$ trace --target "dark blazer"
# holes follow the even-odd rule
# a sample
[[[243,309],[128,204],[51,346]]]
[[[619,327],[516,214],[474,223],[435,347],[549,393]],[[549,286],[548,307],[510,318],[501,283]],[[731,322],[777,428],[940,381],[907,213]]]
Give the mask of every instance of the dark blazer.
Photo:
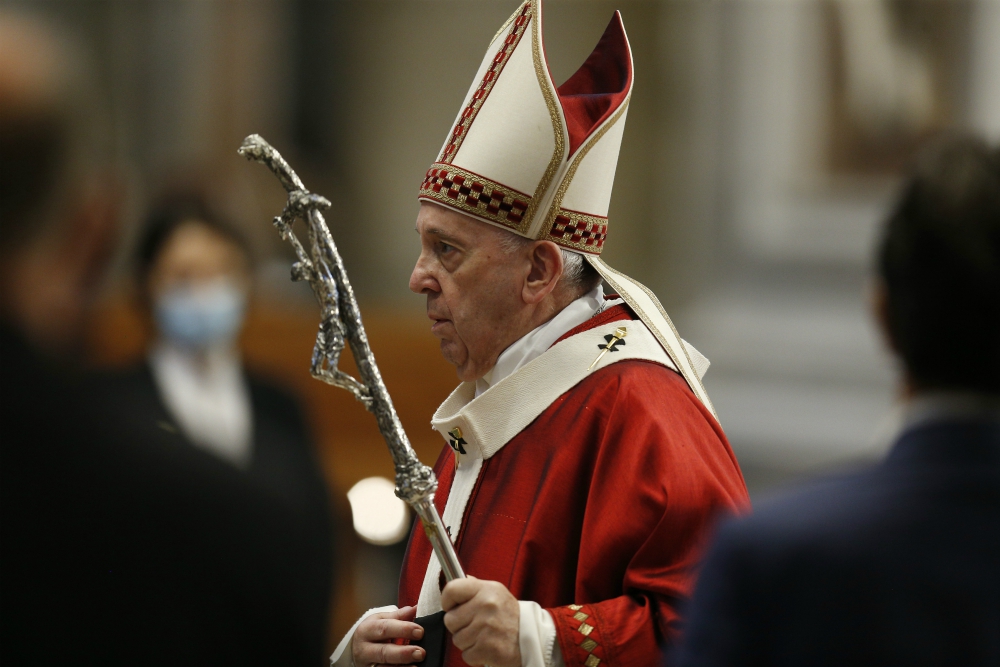
[[[329,496],[298,402],[283,390],[251,373],[247,377],[251,402],[253,439],[251,461],[245,472],[254,481],[316,522],[317,535],[330,539]],[[154,432],[179,446],[196,447],[186,437],[163,403],[148,363],[122,372],[101,374],[99,393],[119,431],[129,431],[138,442]]]
[[[957,666],[1000,665],[1000,420],[928,423],[905,432],[882,465],[862,474],[828,481],[758,508],[753,516],[723,525],[706,563],[690,609],[684,643],[667,663],[674,665],[708,667],[726,665],[953,665]]]
[[[326,633],[317,632],[317,611],[326,607],[329,588],[317,588],[312,572],[316,558],[305,523],[286,503],[276,502],[240,471],[193,447],[181,447],[160,429],[153,429],[141,443],[134,440],[135,432],[109,418],[91,398],[100,393],[92,384],[67,380],[61,368],[47,366],[11,329],[0,328],[2,398],[0,405],[0,660],[3,664],[200,665],[323,665]]]
[[[315,605],[309,621],[316,635],[326,634],[333,569],[332,523],[329,492],[320,468],[298,403],[285,391],[253,374],[247,374],[252,417],[252,456],[248,467],[242,472],[264,498],[287,509],[299,527],[305,547],[299,555],[300,574],[311,581],[308,599]],[[159,438],[174,446],[203,451],[188,440],[163,403],[148,363],[123,372],[102,374],[96,381],[100,400],[118,434],[139,446],[150,438]]]

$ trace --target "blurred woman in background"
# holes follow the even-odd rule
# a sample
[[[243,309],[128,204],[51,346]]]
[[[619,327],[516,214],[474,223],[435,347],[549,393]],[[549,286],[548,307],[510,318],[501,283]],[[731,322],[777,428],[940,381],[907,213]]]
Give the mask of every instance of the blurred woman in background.
[[[146,427],[174,432],[184,443],[200,448],[245,471],[271,491],[324,518],[322,534],[329,534],[328,496],[300,408],[288,393],[243,369],[238,344],[252,283],[251,260],[245,240],[196,194],[185,193],[164,198],[152,210],[138,244],[135,266],[141,304],[151,314],[156,333],[147,352],[146,363],[124,377],[132,420],[140,419]]]
[[[147,355],[147,364],[133,376],[137,389],[149,400],[153,391],[161,410],[156,423],[160,428],[181,433],[189,442],[242,469],[249,469],[254,461],[272,454],[269,450],[280,444],[281,458],[296,457],[303,463],[308,460],[308,444],[295,405],[280,393],[245,376],[235,342],[242,327],[251,280],[248,254],[240,237],[218,222],[195,197],[169,201],[153,212],[140,243],[137,261],[137,277],[143,305],[152,313],[157,335]],[[275,443],[272,433],[254,443],[254,416],[263,421],[265,430],[277,427],[283,442]],[[313,473],[312,466],[304,465],[301,472]],[[257,411],[251,394],[256,394]]]
[[[248,248],[241,236],[212,210],[198,194],[183,193],[161,199],[152,209],[140,238],[135,258],[136,280],[142,308],[150,315],[155,329],[144,363],[135,368],[108,376],[104,395],[114,412],[114,419],[138,447],[152,434],[207,453],[239,469],[263,496],[292,510],[306,544],[314,589],[325,591],[323,610],[317,610],[315,622],[326,626],[333,568],[332,525],[329,496],[299,405],[288,393],[243,369],[238,342],[252,285],[252,266]]]

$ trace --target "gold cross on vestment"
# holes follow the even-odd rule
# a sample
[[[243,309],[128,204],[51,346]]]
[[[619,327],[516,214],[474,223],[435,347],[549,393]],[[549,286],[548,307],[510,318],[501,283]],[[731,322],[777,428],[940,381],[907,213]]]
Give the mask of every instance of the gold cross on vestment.
[[[455,464],[456,470],[459,466],[460,460],[460,454],[464,455],[468,453],[463,446],[469,443],[464,439],[460,427],[456,427],[447,432],[450,437],[448,442],[453,451],[455,458]]]
[[[593,369],[596,364],[600,361],[603,356],[609,352],[615,352],[619,351],[619,345],[625,345],[624,339],[627,334],[627,328],[623,326],[615,329],[613,333],[605,336],[606,344],[601,344],[597,347],[602,350],[598,356],[588,368],[588,372]]]

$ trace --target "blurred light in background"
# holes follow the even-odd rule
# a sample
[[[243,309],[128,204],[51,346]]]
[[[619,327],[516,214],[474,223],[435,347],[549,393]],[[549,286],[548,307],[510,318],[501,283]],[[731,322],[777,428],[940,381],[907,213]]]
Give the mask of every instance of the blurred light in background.
[[[368,477],[357,482],[346,494],[350,504],[355,531],[362,539],[371,544],[383,546],[394,544],[403,540],[409,532],[409,512],[404,502],[395,496],[393,483],[384,477]]]

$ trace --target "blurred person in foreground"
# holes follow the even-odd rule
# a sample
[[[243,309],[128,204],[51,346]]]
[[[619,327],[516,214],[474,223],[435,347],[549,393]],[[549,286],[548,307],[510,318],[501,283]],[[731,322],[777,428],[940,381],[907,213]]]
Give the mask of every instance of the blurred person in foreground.
[[[941,142],[924,154],[887,223],[879,254],[875,315],[893,351],[902,361],[901,389],[907,405],[904,426],[886,460],[868,472],[823,482],[758,508],[753,517],[724,525],[703,571],[691,609],[683,647],[672,664],[695,667],[743,665],[1000,665],[1000,150],[967,137]]]
[[[414,528],[400,577],[399,609],[373,609],[338,645],[333,664],[412,663],[506,667],[590,667],[653,664],[677,633],[679,602],[689,594],[711,525],[719,513],[743,510],[748,501],[742,475],[701,381],[708,362],[680,338],[653,292],[600,260],[609,224],[607,214],[632,85],[632,59],[621,16],[615,13],[591,55],[570,79],[557,88],[544,64],[540,1],[530,0],[520,6],[493,39],[456,122],[418,191],[421,207],[415,225],[422,246],[410,279],[410,290],[424,297],[430,328],[462,382],[436,412],[431,422],[444,441],[435,469],[439,484],[435,499],[467,576],[442,585],[441,568],[421,527]],[[423,648],[392,644],[422,636]],[[618,293],[605,296],[602,280]]]
[[[164,196],[151,210],[134,259],[141,308],[151,315],[157,332],[143,365],[126,371],[106,374],[102,394],[120,430],[138,445],[158,437],[181,446],[199,448],[243,472],[263,493],[290,508],[301,523],[310,546],[300,554],[304,575],[307,562],[315,593],[329,591],[332,584],[332,532],[329,496],[298,402],[286,392],[243,368],[237,344],[252,284],[250,255],[245,240],[207,204],[206,197],[194,191],[178,191]],[[328,612],[325,597],[314,618],[321,623]]]
[[[105,196],[85,197],[110,190],[78,148],[81,127],[77,86],[86,78],[68,68],[80,60],[46,26],[29,17],[0,11],[0,356],[2,362],[0,428],[0,659],[5,665],[75,663],[111,665],[320,665],[324,643],[313,622],[315,604],[302,603],[310,595],[325,597],[327,591],[311,591],[299,572],[303,535],[285,507],[262,499],[237,471],[208,454],[154,439],[139,444],[125,438],[108,417],[84,399],[92,390],[72,371],[88,307],[103,274],[115,238],[116,220]]]

